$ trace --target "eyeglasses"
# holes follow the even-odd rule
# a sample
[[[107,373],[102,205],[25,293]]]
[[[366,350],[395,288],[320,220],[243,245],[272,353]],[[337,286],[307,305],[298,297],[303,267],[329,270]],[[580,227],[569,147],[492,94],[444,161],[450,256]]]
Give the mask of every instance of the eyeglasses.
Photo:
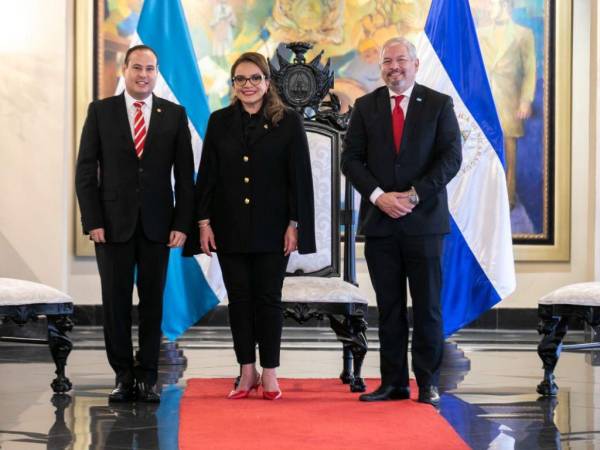
[[[234,76],[231,80],[234,85],[238,87],[244,87],[249,80],[252,86],[258,86],[264,78],[265,81],[268,78],[260,74],[254,74],[249,77],[241,76],[243,75],[238,75]]]

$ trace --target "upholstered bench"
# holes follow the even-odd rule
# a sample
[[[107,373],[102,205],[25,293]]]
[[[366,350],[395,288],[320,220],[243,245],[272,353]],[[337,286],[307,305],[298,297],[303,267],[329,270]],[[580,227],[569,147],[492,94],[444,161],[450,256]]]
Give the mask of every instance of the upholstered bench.
[[[73,323],[71,319],[73,312],[73,305],[71,297],[60,291],[45,285],[28,281],[8,278],[0,278],[0,318],[4,321],[11,321],[21,326],[42,316],[47,317],[48,340],[8,337],[0,337],[1,341],[41,344],[48,344],[56,367],[56,378],[52,381],[51,386],[55,393],[63,393],[68,391],[73,387],[70,381],[65,375],[65,368],[68,356],[72,349],[72,343],[65,333],[72,329]]]
[[[326,316],[337,338],[343,345],[343,370],[339,378],[345,383],[350,384],[351,392],[364,392],[366,387],[361,376],[362,365],[368,348],[368,344],[366,335],[367,325],[365,318],[367,314],[368,300],[356,286],[340,278],[308,276],[289,276],[285,278],[282,293],[282,299],[284,307],[284,315],[295,320],[299,323],[303,323],[311,319],[321,320]],[[344,320],[339,320],[340,315]]]
[[[563,346],[562,342],[568,330],[569,325],[575,321],[583,321],[593,327],[600,325],[600,282],[585,282],[564,286],[546,295],[539,300],[538,307],[538,315],[539,319],[538,332],[543,335],[538,348],[538,353],[543,363],[544,379],[537,387],[537,392],[544,396],[557,396],[558,388],[555,382],[554,370],[558,361],[562,349],[581,349],[600,348],[600,343],[579,344]]]

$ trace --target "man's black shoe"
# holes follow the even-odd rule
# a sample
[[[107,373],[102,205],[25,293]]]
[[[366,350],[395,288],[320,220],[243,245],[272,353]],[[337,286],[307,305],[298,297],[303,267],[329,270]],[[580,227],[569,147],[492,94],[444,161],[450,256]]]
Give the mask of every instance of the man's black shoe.
[[[392,400],[402,400],[410,398],[410,390],[408,386],[404,387],[398,387],[387,385],[381,385],[380,387],[371,393],[365,394],[360,395],[359,400],[367,402],[383,401]]]
[[[160,403],[160,395],[157,390],[156,385],[152,385],[148,383],[144,382],[137,382],[137,391],[138,389],[137,398],[138,402],[155,403]]]
[[[109,395],[109,402],[119,403],[120,402],[130,402],[136,400],[136,390],[134,384],[126,384],[122,382],[118,382],[115,388]]]
[[[439,407],[440,397],[437,386],[432,386],[430,385],[419,389],[418,402],[432,404],[435,408]]]

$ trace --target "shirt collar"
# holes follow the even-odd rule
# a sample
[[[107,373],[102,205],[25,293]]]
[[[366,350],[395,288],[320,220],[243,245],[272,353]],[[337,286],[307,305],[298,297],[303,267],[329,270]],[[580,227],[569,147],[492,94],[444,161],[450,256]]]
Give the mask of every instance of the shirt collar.
[[[404,95],[406,97],[404,98],[410,99],[411,94],[413,89],[415,85],[415,83],[414,82],[411,86],[404,91],[402,93],[398,94],[394,92],[390,89],[388,88],[390,99],[393,97],[400,95]]]
[[[134,98],[128,93],[126,89],[124,91],[124,95],[127,109],[129,110],[135,107],[133,104],[140,100],[138,100]],[[145,104],[145,106],[149,108],[150,111],[152,107],[153,96],[151,93],[150,95],[143,100],[142,100]]]

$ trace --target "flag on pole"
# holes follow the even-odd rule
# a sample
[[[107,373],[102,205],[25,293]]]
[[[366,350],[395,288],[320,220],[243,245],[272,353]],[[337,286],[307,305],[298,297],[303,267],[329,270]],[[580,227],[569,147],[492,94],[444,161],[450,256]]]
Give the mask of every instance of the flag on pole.
[[[137,28],[137,34],[132,41],[132,45],[145,44],[154,49],[158,56],[159,72],[154,92],[156,95],[184,106],[188,116],[194,154],[195,168],[199,163],[203,138],[210,113],[209,107],[184,13],[180,0],[145,0],[142,9]],[[220,270],[211,270],[210,262],[202,261],[201,257],[187,258],[182,256],[182,249],[173,248],[170,252],[163,304],[162,332],[167,339],[173,341],[219,303],[219,298],[223,298],[224,292],[221,279],[208,276],[209,272],[220,275]],[[119,88],[123,89],[122,79]],[[195,228],[190,232],[198,232]]]
[[[451,217],[451,233],[446,237],[444,245],[442,303],[445,336],[448,336],[469,323],[514,291],[516,285],[508,198],[504,166],[503,136],[484,65],[468,0],[432,0],[424,32],[417,42],[417,52],[420,62],[417,81],[452,97],[462,136],[463,162],[459,172],[447,187]]]

